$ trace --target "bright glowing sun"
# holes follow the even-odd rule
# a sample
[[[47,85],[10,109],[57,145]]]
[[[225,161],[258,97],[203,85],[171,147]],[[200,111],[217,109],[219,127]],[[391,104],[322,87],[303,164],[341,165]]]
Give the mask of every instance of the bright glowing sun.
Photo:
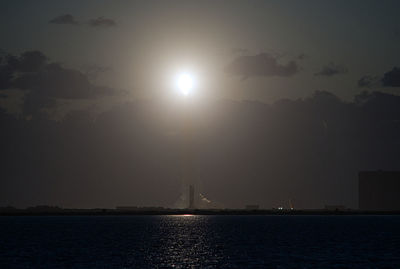
[[[193,76],[187,73],[181,73],[183,74],[179,74],[177,78],[177,85],[180,92],[182,94],[186,96],[190,94],[192,91],[194,85],[194,81]]]

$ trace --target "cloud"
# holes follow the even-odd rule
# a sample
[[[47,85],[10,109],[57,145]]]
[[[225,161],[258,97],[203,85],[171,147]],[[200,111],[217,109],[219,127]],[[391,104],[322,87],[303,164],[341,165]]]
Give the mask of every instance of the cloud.
[[[303,60],[309,57],[307,54],[303,53],[299,54],[297,57],[297,59],[302,60]]]
[[[5,89],[7,89],[11,87],[11,81],[13,77],[14,71],[15,70],[14,66],[8,64],[9,57],[6,57],[5,62],[3,59],[0,66],[0,90]]]
[[[116,22],[112,19],[107,18],[103,17],[98,17],[98,18],[90,20],[88,24],[93,27],[112,27],[116,26]]]
[[[71,14],[64,14],[59,16],[58,16],[50,20],[49,23],[56,24],[62,24],[77,25],[79,24]]]
[[[115,20],[101,16],[97,18],[89,20],[87,24],[88,26],[95,27],[104,27],[102,28],[109,27],[114,27],[117,25],[115,21]],[[50,20],[49,23],[53,24],[57,24],[62,25],[60,24],[76,25],[80,25],[80,23],[76,20],[74,16],[70,14],[65,14],[58,16]]]
[[[277,59],[277,58],[267,53],[263,53],[253,56],[241,56],[237,58],[224,69],[229,74],[236,76],[240,76],[244,79],[249,77],[262,76],[269,77],[274,76],[289,77],[295,75],[298,71],[298,67],[296,61],[291,61],[286,64],[280,64]]]
[[[340,74],[344,74],[348,72],[348,70],[345,66],[337,64],[333,63],[335,62],[331,62],[326,65],[322,67],[322,69],[314,74],[316,76],[326,76],[330,77],[331,76]]]
[[[89,98],[95,96],[95,90],[93,85],[91,85],[87,77],[79,71],[71,69],[67,69],[56,63],[52,63],[45,66],[44,68],[37,72],[32,73],[28,73],[21,75],[14,80],[14,86],[21,89],[34,91],[42,96],[57,98],[77,99],[78,98]]]
[[[65,68],[61,64],[48,62],[48,58],[40,51],[26,51],[19,56],[7,55],[0,65],[0,89],[20,89],[26,91],[24,106],[24,111],[31,113],[45,107],[50,107],[55,105],[55,99],[82,99],[95,98],[101,95],[112,95],[112,90],[108,88],[93,85],[89,80],[88,76],[77,70]]]
[[[384,87],[400,87],[400,68],[398,67],[394,67],[392,70],[385,73],[381,81]]]
[[[400,87],[400,67],[393,67],[393,69],[384,73],[383,77],[375,75],[376,76],[366,75],[364,76],[359,79],[358,84],[359,87],[366,87],[370,88],[377,87]]]
[[[45,66],[47,61],[47,57],[42,53],[38,51],[28,51],[23,53],[18,57],[11,55],[6,55],[1,63],[0,68],[0,89],[7,89],[15,86],[15,78],[18,76],[23,77],[25,73],[30,73],[37,72]]]
[[[23,72],[36,72],[42,69],[46,64],[48,59],[47,58],[42,52],[38,51],[27,51],[23,53],[22,53],[18,60],[17,59],[18,63],[17,65],[18,71]]]
[[[1,62],[0,69],[0,89],[7,89],[15,87],[15,80],[23,76],[27,73],[34,74],[32,73],[39,72],[47,63],[47,57],[42,53],[38,51],[29,51],[22,53],[19,57],[13,55],[7,54]]]
[[[96,80],[99,75],[108,72],[112,72],[113,70],[113,68],[109,66],[105,66],[96,64],[91,64],[83,66],[83,70],[84,70],[86,76],[91,80]]]
[[[382,86],[381,82],[381,78],[378,76],[364,75],[366,76],[361,77],[358,81],[358,86],[361,87],[365,87],[370,88]]]

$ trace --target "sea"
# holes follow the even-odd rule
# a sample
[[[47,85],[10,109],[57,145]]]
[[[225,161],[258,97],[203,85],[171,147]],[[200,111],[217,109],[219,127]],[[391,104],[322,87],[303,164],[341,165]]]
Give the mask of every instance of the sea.
[[[157,216],[0,216],[0,268],[8,269],[19,268],[172,268],[400,268],[400,216],[244,216],[161,215]]]

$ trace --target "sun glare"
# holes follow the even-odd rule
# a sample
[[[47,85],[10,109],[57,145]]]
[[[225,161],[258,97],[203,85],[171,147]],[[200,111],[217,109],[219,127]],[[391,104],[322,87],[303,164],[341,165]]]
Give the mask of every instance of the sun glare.
[[[181,94],[185,96],[189,95],[192,91],[194,85],[194,81],[193,76],[187,73],[181,73],[183,74],[179,74],[177,78],[177,86]]]

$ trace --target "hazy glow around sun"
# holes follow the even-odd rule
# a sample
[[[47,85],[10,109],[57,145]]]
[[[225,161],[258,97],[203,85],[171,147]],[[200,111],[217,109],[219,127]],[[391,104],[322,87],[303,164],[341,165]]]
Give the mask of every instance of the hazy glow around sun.
[[[185,95],[185,96],[189,95],[192,91],[194,86],[194,78],[191,74],[187,73],[182,73],[178,75],[177,80],[177,86],[181,94]]]

